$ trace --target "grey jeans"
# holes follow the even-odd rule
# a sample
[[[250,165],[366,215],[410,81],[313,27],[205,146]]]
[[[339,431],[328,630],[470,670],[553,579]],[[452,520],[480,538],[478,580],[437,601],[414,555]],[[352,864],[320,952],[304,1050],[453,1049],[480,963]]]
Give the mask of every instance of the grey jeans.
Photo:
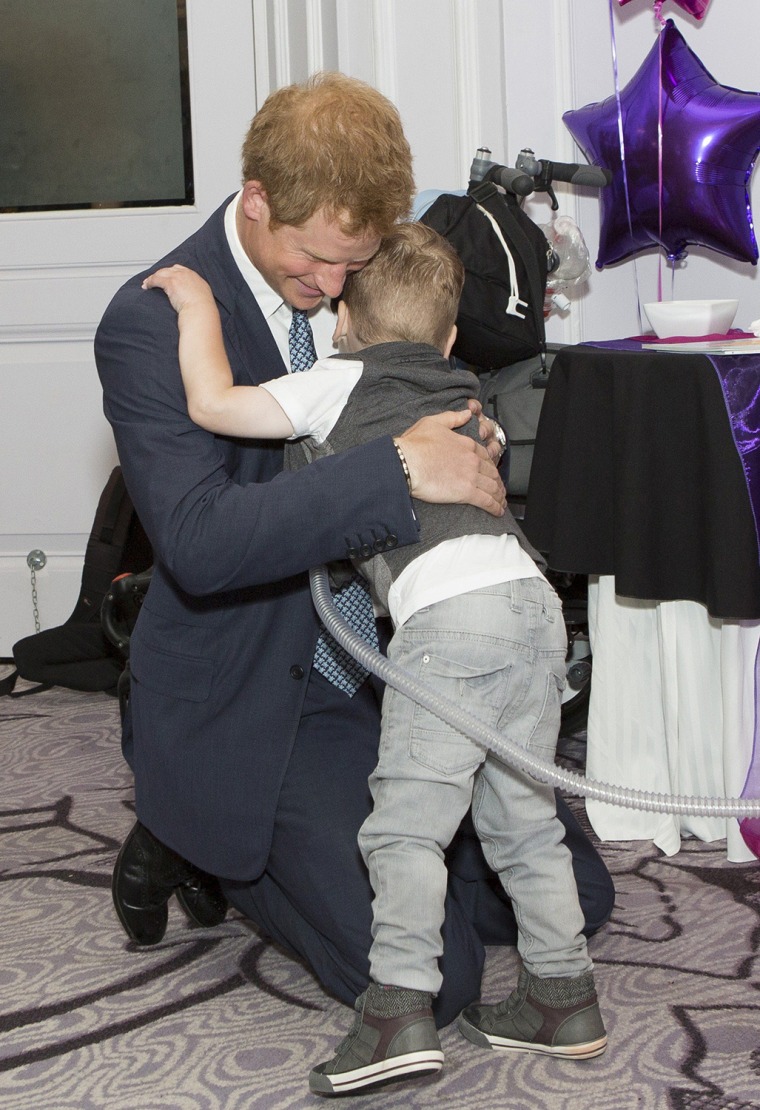
[[[518,948],[525,967],[536,976],[578,975],[592,967],[581,931],[584,924],[568,850],[562,843],[564,828],[556,816],[554,790],[522,774],[390,686],[384,694],[379,762],[369,780],[375,806],[359,832],[359,844],[369,870],[374,895],[371,976],[377,982],[438,993],[442,981],[438,967],[447,880],[444,853],[469,806],[485,855],[513,903],[518,927]],[[417,612],[392,637],[387,656],[425,685],[464,708],[520,746],[551,761],[556,748],[565,675],[566,637],[559,598],[543,578],[535,577],[491,586],[440,602]]]

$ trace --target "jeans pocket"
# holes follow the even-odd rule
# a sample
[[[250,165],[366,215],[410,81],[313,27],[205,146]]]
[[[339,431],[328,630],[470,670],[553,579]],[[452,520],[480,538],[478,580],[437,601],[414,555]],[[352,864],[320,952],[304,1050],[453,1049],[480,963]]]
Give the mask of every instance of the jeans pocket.
[[[505,692],[509,686],[511,666],[507,665],[496,670],[483,670],[446,657],[425,653],[420,660],[419,679],[426,687],[489,727],[494,727],[504,705]],[[410,756],[418,764],[442,775],[452,776],[475,771],[485,758],[485,749],[430,711],[419,705],[415,705],[410,738]]]
[[[561,698],[565,680],[563,671],[564,661],[548,661],[546,666],[534,665],[531,681],[523,700],[508,703],[497,727],[511,743],[541,757],[553,759],[556,751],[561,711]]]

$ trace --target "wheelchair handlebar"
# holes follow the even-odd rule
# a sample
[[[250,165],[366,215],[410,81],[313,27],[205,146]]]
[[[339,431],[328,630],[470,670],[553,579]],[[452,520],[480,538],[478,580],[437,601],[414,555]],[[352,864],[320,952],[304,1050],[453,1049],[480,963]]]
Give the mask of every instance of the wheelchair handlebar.
[[[107,639],[126,657],[132,628],[153,573],[152,565],[144,571],[137,573],[126,572],[117,576],[112,582],[102,601],[100,613],[101,627]]]
[[[516,163],[517,167],[534,178],[547,179],[548,183],[552,181],[561,181],[576,185],[584,185],[599,188],[606,187],[612,180],[612,173],[604,167],[588,164],[575,164],[536,159],[530,149],[526,148],[521,151]]]
[[[561,181],[578,186],[604,187],[612,181],[612,173],[604,167],[587,164],[575,164],[536,159],[533,151],[526,147],[520,152],[514,168],[501,165],[490,160],[490,148],[480,147],[470,167],[470,182],[492,181],[516,196],[525,197],[536,191],[546,191],[555,200],[551,186],[553,181]]]

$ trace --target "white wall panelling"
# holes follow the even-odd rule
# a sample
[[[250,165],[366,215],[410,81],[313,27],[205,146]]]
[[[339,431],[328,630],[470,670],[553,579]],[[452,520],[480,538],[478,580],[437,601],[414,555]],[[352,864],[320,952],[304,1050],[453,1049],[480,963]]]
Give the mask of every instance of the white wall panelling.
[[[15,640],[34,631],[26,555],[36,547],[47,553],[48,565],[37,574],[42,627],[51,627],[65,619],[73,608],[79,591],[85,547],[100,492],[116,460],[111,434],[102,416],[100,393],[93,381],[91,337],[68,336],[61,325],[40,326],[24,343],[22,328],[16,341],[0,343],[0,377],[2,381],[2,450],[3,480],[0,486],[0,517],[3,533],[0,537],[0,655],[8,655]]]
[[[257,92],[259,104],[274,89],[306,78],[309,74],[323,70],[341,69],[338,47],[338,7],[334,0],[252,0],[256,69]]]
[[[506,139],[506,113],[503,42],[503,0],[299,0],[253,0],[259,98],[287,81],[298,80],[317,69],[338,68],[377,87],[398,106],[415,158],[415,170],[418,188],[463,188],[466,183],[470,163],[477,147],[487,140],[499,157]]]
[[[482,106],[483,86],[481,80],[483,69],[479,55],[476,30],[477,24],[476,14],[473,9],[477,0],[453,0],[451,12],[453,48],[451,62],[455,91],[457,144],[460,181],[464,183],[467,179],[470,165],[476,151],[486,141],[483,135]],[[485,77],[490,85],[490,75],[486,70]],[[496,34],[492,37],[498,41],[500,36]],[[499,21],[501,13],[497,11]]]
[[[43,543],[42,550],[56,549],[46,566],[36,572],[37,609],[41,628],[53,628],[63,623],[71,613],[78,595],[83,563],[81,550],[71,554],[57,550],[62,537],[52,535],[48,544]],[[4,599],[3,627],[9,631],[13,630],[12,638],[3,654],[10,654],[10,646],[18,640],[36,631],[31,583],[31,572],[26,563],[26,554],[20,559],[12,552],[0,552],[0,586]],[[22,565],[16,572],[13,566],[17,561]]]
[[[34,631],[29,594],[28,550],[38,547],[46,552],[49,564],[37,574],[42,627],[54,626],[70,614],[79,591],[84,551],[100,493],[116,460],[110,429],[105,421],[92,352],[94,330],[112,294],[127,277],[144,268],[193,231],[239,182],[239,150],[246,127],[256,108],[251,0],[226,0],[220,4],[188,0],[188,30],[196,205],[173,208],[51,212],[0,216],[0,570],[0,656],[8,655],[15,640]]]
[[[372,54],[374,77],[372,83],[396,104],[400,106],[399,88],[399,46],[397,30],[397,6],[390,0],[372,0],[371,10],[372,18]],[[406,6],[402,27],[408,28],[407,20],[414,17],[414,0]]]

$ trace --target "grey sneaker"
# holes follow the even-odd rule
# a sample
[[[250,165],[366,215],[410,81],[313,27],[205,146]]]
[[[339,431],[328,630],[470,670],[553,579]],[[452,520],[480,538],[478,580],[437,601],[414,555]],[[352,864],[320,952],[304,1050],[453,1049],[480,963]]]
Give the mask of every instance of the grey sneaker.
[[[312,1092],[329,1096],[340,1095],[359,1090],[364,1091],[403,1079],[420,1077],[439,1071],[443,1064],[443,1054],[431,1010],[432,996],[427,992],[383,986],[373,983],[355,1002],[357,1016],[350,1032],[338,1047],[334,1058],[315,1067],[309,1075],[309,1087]]]
[[[458,1024],[462,1034],[473,1043],[488,1048],[532,1052],[559,1057],[586,1059],[600,1055],[606,1050],[607,1038],[595,991],[593,975],[590,971],[577,977],[539,978],[522,969],[517,987],[507,999],[495,1005],[476,1004],[466,1008],[460,1016]]]

